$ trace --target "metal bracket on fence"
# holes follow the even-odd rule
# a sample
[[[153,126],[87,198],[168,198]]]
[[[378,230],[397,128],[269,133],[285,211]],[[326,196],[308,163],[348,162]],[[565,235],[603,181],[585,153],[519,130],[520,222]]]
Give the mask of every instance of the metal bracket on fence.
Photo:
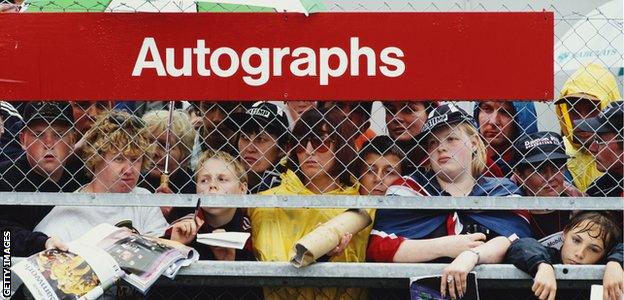
[[[449,209],[512,210],[521,209],[546,210],[624,210],[624,198],[615,197],[442,197],[352,196],[305,196],[295,195],[291,196],[237,195],[149,194],[91,194],[69,193],[30,193],[0,192],[0,205],[56,205],[79,206],[116,206],[137,207],[141,206],[152,207],[166,206],[183,207],[194,207],[197,202],[197,197],[201,198],[203,206],[220,207],[277,207],[340,208],[344,207],[353,208],[405,209]]]

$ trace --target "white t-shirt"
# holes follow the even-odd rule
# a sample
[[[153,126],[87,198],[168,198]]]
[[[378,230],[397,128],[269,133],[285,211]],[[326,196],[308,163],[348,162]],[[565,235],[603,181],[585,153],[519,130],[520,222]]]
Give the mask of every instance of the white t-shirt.
[[[155,236],[159,237],[163,235],[167,227],[169,226],[162,213],[158,207],[123,207],[87,206],[55,206],[43,219],[35,228],[34,231],[39,231],[51,236],[59,238],[65,242],[73,241],[79,238],[90,229],[102,223],[107,223],[113,225],[125,220],[131,220],[134,228],[138,230],[141,234]],[[148,194],[151,192],[143,188],[137,187],[129,193]]]

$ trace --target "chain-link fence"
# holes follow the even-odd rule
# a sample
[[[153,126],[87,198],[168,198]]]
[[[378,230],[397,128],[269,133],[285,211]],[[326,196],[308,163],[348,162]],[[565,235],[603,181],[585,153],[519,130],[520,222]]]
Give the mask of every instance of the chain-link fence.
[[[496,245],[493,255],[487,248],[507,236],[531,237],[557,249],[542,261],[554,264],[563,263],[602,264],[611,260],[622,262],[621,238],[624,179],[624,136],[622,96],[624,39],[622,1],[520,3],[516,1],[377,1],[301,1],[306,12],[377,11],[381,12],[498,11],[532,11],[551,10],[555,12],[555,99],[549,102],[505,101],[322,102],[312,101],[223,102],[193,101],[165,102],[78,101],[60,102],[0,102],[0,189],[2,193],[0,224],[13,232],[13,256],[25,256],[44,249],[50,235],[70,242],[96,224],[131,220],[140,232],[155,233],[191,212],[197,198],[202,197],[202,223],[197,232],[206,233],[218,229],[251,233],[251,243],[227,259],[287,262],[295,242],[329,220],[340,216],[346,207],[363,209],[373,222],[358,232],[337,232],[336,245],[343,237],[346,241],[335,254],[318,258],[323,262],[308,272],[268,264],[243,262],[237,265],[190,266],[178,281],[158,284],[147,297],[157,299],[306,298],[407,298],[408,276],[395,274],[400,265],[366,264],[372,262],[454,262],[450,265],[413,265],[425,275],[442,274],[452,276],[457,263],[513,263],[522,268],[530,258],[514,255],[514,245]],[[248,5],[186,1],[2,1],[1,12],[104,11],[271,12],[277,9]],[[510,266],[499,269],[477,268],[484,299],[528,299],[531,294],[527,275]],[[601,282],[603,270],[578,268],[579,277],[566,277],[567,268],[555,268],[560,282],[560,299],[586,299],[589,282]],[[561,232],[586,239],[593,245],[571,253],[571,239],[557,239]],[[201,259],[224,260],[224,254],[207,247]],[[340,262],[361,262],[350,274]],[[544,256],[546,249],[531,243],[531,249]],[[573,214],[576,209],[600,212]],[[145,195],[151,193],[175,194],[179,196]],[[213,195],[246,195],[221,198]],[[536,272],[533,265],[523,271]],[[63,193],[76,193],[66,199]]]

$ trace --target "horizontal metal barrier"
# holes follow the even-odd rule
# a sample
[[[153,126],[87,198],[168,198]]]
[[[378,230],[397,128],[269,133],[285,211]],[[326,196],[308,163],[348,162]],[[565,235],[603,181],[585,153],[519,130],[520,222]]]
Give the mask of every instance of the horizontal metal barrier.
[[[407,288],[410,277],[440,275],[446,264],[387,263],[317,263],[304,268],[298,269],[286,262],[250,262],[200,261],[188,267],[181,269],[175,281],[165,280],[160,281],[165,285],[172,285],[249,286],[341,286],[391,288]],[[485,288],[528,287],[532,284],[532,278],[512,265],[494,264],[477,266],[474,270],[481,286]],[[592,283],[601,282],[604,271],[604,266],[593,265],[589,266],[554,265],[559,287],[563,289],[583,288]]]
[[[411,277],[415,277],[439,275],[447,264],[409,263],[316,263],[307,267],[298,269],[285,262],[212,261],[198,261],[187,267],[183,267],[179,272],[175,280],[162,278],[157,285],[174,286],[304,286],[326,287],[339,286],[386,288],[407,288]],[[529,287],[532,283],[532,278],[512,265],[504,264],[478,265],[474,270],[480,286],[486,288],[512,288]],[[605,265],[554,265],[555,272],[559,289],[572,289],[587,288],[591,284],[601,283]],[[18,262],[23,258],[13,258],[13,264]]]
[[[202,206],[211,207],[297,207],[320,208],[339,208],[343,207],[356,208],[401,209],[460,209],[499,210],[529,209],[570,210],[624,210],[624,198],[616,197],[453,197],[355,196],[315,196],[285,195],[273,196],[249,195],[240,196],[236,195],[210,195],[178,194],[174,195],[162,194],[90,194],[68,193],[30,193],[0,192],[0,205],[60,205],[83,206],[118,206],[135,207],[139,206],[156,207],[163,206],[186,207],[195,207],[198,197],[202,199]]]

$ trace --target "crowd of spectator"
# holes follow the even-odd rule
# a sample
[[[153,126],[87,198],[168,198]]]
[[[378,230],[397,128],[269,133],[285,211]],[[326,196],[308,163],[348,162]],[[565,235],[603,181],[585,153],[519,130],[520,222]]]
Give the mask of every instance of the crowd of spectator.
[[[341,195],[443,196],[554,197],[624,197],[624,107],[614,76],[602,67],[591,63],[575,72],[565,84],[555,104],[561,132],[539,131],[535,104],[529,101],[476,101],[472,115],[451,102],[384,102],[387,135],[377,135],[371,128],[372,102],[191,102],[187,110],[157,107],[144,113],[122,110],[113,101],[27,102],[0,102],[0,192],[140,193],[303,195]],[[337,247],[320,260],[336,262],[445,262],[441,292],[455,299],[464,295],[468,273],[478,264],[510,262],[536,278],[531,292],[540,299],[554,299],[557,292],[553,264],[606,264],[603,286],[608,299],[619,299],[624,290],[622,231],[622,211],[489,211],[368,209],[374,222],[362,231],[345,234]],[[207,202],[196,219],[181,218],[191,211],[183,208],[27,206],[1,206],[0,227],[11,230],[14,256],[27,256],[49,248],[67,249],[65,244],[102,222],[114,224],[127,220],[141,233],[169,238],[196,247],[204,260],[227,260],[288,261],[295,241],[341,213],[346,209],[278,208],[213,208]],[[264,298],[363,298],[369,290],[346,288],[265,288]],[[204,246],[194,241],[197,234],[218,230],[251,232],[251,239],[243,251]]]

